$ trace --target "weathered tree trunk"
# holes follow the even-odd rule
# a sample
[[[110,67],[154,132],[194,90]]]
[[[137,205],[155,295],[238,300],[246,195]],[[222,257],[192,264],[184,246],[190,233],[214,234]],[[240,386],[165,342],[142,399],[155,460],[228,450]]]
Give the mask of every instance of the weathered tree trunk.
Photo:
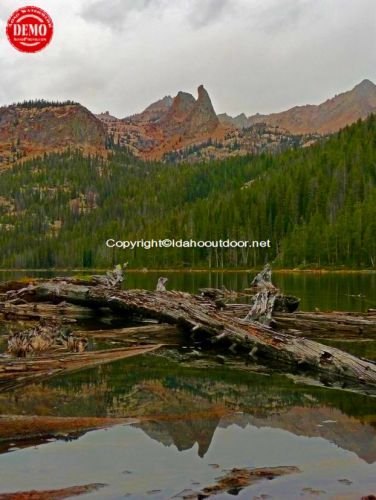
[[[308,337],[335,337],[344,336],[358,339],[376,337],[376,314],[371,312],[366,313],[346,312],[337,312],[298,312],[294,313],[274,312],[273,317],[274,325],[277,330],[292,332],[293,334]],[[249,312],[249,304],[227,304],[222,312],[229,317],[235,317],[242,318]]]
[[[147,325],[115,329],[95,330],[89,330],[75,331],[74,334],[77,337],[83,336],[83,337],[99,339],[118,339],[127,340],[133,337],[142,335],[144,339],[144,335],[152,336],[153,341],[160,336],[167,337],[178,333],[178,329],[175,325],[161,324],[150,324],[152,325]]]
[[[42,318],[49,318],[64,317],[64,321],[70,319],[70,322],[75,322],[75,319],[90,317],[94,312],[90,309],[85,307],[76,306],[65,302],[58,304],[35,304],[17,300],[15,301],[0,302],[0,312],[4,317],[6,319],[13,319],[38,320]]]
[[[245,321],[256,321],[260,323],[265,325],[269,325],[272,320],[272,315],[276,298],[276,291],[264,290],[258,293],[254,296],[252,305],[251,309],[245,317]]]
[[[107,271],[106,275],[96,275],[92,277],[93,284],[98,284],[113,288],[120,287],[125,278],[125,271],[128,263],[122,264],[117,264],[112,271]]]
[[[245,292],[240,292],[238,292],[214,288],[200,288],[199,291],[202,296],[207,297],[216,302],[218,306],[223,306],[227,305],[229,299],[233,300],[233,299],[241,297],[247,297],[254,296],[256,291],[254,288],[250,289],[245,289]],[[300,300],[297,296],[285,295],[280,293],[276,293],[273,308],[273,312],[295,312],[299,306]],[[249,305],[244,304],[244,308],[248,308],[244,313],[245,316],[249,310]],[[272,293],[274,289],[267,289]],[[250,290],[252,294],[246,292]]]
[[[286,314],[275,314],[273,318],[277,327],[281,329],[292,329],[297,330],[307,337],[337,337],[345,335],[347,339],[350,336],[360,339],[366,336],[376,336],[376,313],[351,313],[333,312],[329,313],[313,312],[300,312],[288,315]]]
[[[256,322],[250,323],[218,310],[214,303],[204,297],[193,296],[187,293],[167,291],[163,293],[140,290],[112,290],[102,286],[91,287],[46,282],[38,284],[18,293],[21,298],[29,300],[59,301],[64,300],[77,304],[95,308],[106,306],[123,315],[133,314],[177,325],[195,337],[219,345],[230,345],[242,352],[248,353],[253,359],[277,368],[308,370],[323,374],[331,380],[336,379],[348,380],[355,384],[376,386],[376,364],[359,358],[335,348],[324,346],[314,341],[275,331]]]
[[[272,272],[271,268],[269,264],[266,264],[261,272],[257,274],[254,278],[251,283],[251,287],[261,289],[268,289],[272,290],[276,288],[272,283]]]
[[[168,278],[164,277],[160,277],[158,280],[156,288],[156,291],[166,291],[166,284],[168,280]]]

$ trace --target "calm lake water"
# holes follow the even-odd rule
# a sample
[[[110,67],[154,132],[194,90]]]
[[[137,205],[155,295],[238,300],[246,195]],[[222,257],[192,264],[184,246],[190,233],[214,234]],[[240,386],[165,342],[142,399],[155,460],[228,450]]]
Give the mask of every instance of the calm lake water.
[[[84,433],[73,440],[55,440],[0,444],[0,493],[22,490],[53,489],[89,483],[106,483],[105,487],[84,497],[96,499],[161,499],[180,498],[213,484],[231,468],[242,467],[297,466],[301,472],[270,480],[263,480],[238,492],[238,498],[290,500],[306,498],[360,500],[362,495],[376,494],[376,397],[307,384],[282,374],[263,371],[234,358],[223,365],[215,354],[202,353],[199,347],[179,342],[180,346],[51,379],[47,381],[0,393],[0,415],[131,417],[138,419],[138,423]],[[274,273],[274,281],[284,292],[302,297],[302,309],[343,310],[361,311],[375,306],[375,274],[282,274]],[[241,290],[249,284],[249,273],[128,273],[127,287],[154,288],[157,278],[163,274],[169,278],[168,288],[191,291],[210,286]],[[348,342],[344,339],[340,347],[374,356],[374,342]],[[230,493],[221,493],[213,498],[234,498]],[[104,323],[97,323],[94,327],[103,328]]]
[[[183,498],[182,490],[198,491],[233,467],[297,466],[302,472],[268,481],[261,481],[239,493],[239,498],[267,498],[259,495],[269,495],[274,499],[332,498],[336,495],[356,495],[343,498],[357,498],[376,491],[376,411],[374,398],[346,392],[294,383],[285,376],[255,373],[240,366],[226,367],[204,358],[193,363],[182,360],[178,363],[170,361],[170,350],[156,355],[149,355],[118,362],[37,384],[0,395],[0,413],[72,416],[128,416],[145,419],[136,424],[89,432],[73,441],[53,441],[42,444],[37,442],[22,449],[15,443],[10,452],[0,455],[0,492],[22,490],[55,488],[97,482],[109,485],[99,491],[89,494],[86,498],[119,499],[126,495],[130,498]],[[232,498],[229,494],[223,493],[217,498]]]
[[[376,308],[376,272],[342,273],[284,273],[273,272],[273,282],[283,293],[297,296],[301,298],[300,310],[309,311],[318,308],[323,311],[330,310],[365,311],[369,308]],[[220,288],[224,286],[230,290],[241,291],[248,287],[255,273],[243,272],[162,272],[128,272],[125,285],[128,288],[135,288],[154,289],[160,275],[168,278],[167,288],[195,293],[202,287],[209,287]],[[0,271],[0,281],[21,278],[26,276],[39,277],[50,277],[76,274],[67,272],[8,272]]]

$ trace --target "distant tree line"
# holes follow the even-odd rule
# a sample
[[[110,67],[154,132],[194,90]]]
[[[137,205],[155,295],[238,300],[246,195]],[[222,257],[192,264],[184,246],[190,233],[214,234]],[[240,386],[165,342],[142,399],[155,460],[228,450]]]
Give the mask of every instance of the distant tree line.
[[[14,103],[7,107],[13,107],[15,106],[20,108],[31,109],[40,109],[48,107],[60,107],[70,105],[74,105],[79,104],[71,100],[61,101],[51,101],[43,99],[36,99],[34,100],[27,100],[20,102]]]

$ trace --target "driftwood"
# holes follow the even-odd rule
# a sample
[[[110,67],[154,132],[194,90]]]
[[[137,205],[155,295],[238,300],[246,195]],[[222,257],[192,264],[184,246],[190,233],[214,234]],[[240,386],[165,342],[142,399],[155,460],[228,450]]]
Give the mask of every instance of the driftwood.
[[[149,345],[124,348],[93,351],[82,353],[62,353],[30,358],[18,359],[0,358],[0,388],[14,387],[32,381],[34,381],[64,372],[70,372],[84,368],[88,368],[153,351],[163,346],[160,344]]]
[[[142,335],[153,335],[153,338],[160,336],[160,335],[167,336],[178,333],[176,326],[165,324],[154,324],[150,325],[113,329],[82,331],[75,331],[74,334],[78,337],[84,337],[96,339],[122,339],[126,340],[135,336],[136,337]]]
[[[276,293],[271,290],[266,289],[261,291],[254,296],[252,305],[250,310],[245,317],[245,321],[256,321],[262,324],[267,325],[271,323],[272,319],[272,315],[274,307],[276,297]]]
[[[221,477],[216,478],[217,482],[215,484],[205,487],[199,492],[189,492],[185,491],[182,495],[177,495],[177,498],[181,498],[185,500],[192,500],[202,498],[202,499],[217,495],[221,493],[228,493],[236,496],[242,489],[263,480],[271,480],[282,476],[301,472],[300,469],[294,466],[283,466],[281,467],[245,468],[234,468]]]
[[[284,312],[292,312],[296,311],[300,303],[300,299],[296,297],[288,296],[278,293],[277,289],[272,282],[272,271],[270,265],[266,264],[263,270],[255,276],[251,283],[251,289],[256,289],[260,291],[252,297],[251,301],[252,307],[246,316],[245,319],[250,321],[255,320],[267,325],[271,325],[273,313],[277,311]]]
[[[158,280],[156,288],[156,291],[166,291],[166,284],[168,280],[168,278],[164,277],[160,277]]]
[[[36,284],[45,280],[38,278],[27,278],[29,279],[4,281],[0,283],[0,295],[5,295],[7,292],[12,291],[16,291],[26,287],[27,286]]]
[[[266,264],[262,271],[255,276],[251,282],[251,288],[275,290],[277,288],[273,285],[272,280],[272,272],[271,268],[269,264]]]
[[[272,321],[272,315],[276,308],[277,290],[273,284],[271,279],[272,273],[271,267],[268,263],[261,272],[257,274],[251,283],[251,287],[253,287],[260,291],[252,297],[251,303],[252,307],[245,317],[245,321],[256,321],[265,325],[270,325]],[[291,310],[291,302],[279,294],[280,299],[278,309],[283,310]],[[297,302],[296,309],[298,307],[299,301],[298,299]]]
[[[255,289],[245,289],[244,292],[238,292],[214,288],[200,288],[199,291],[202,296],[207,297],[214,301],[220,307],[225,307],[228,303],[228,299],[232,300],[236,298],[243,297],[255,296]],[[273,312],[294,312],[298,309],[300,301],[299,297],[277,293],[275,297],[273,308]],[[249,308],[247,305],[248,309],[244,311],[244,315],[248,314]],[[253,305],[253,301],[251,299],[251,305]],[[271,292],[274,290],[268,290]],[[252,293],[245,293],[250,292]]]
[[[6,319],[21,319],[25,320],[29,319],[54,318],[57,316],[64,317],[65,320],[70,319],[70,322],[75,322],[76,319],[86,318],[92,316],[92,310],[88,308],[76,306],[65,302],[58,304],[31,304],[26,302],[16,301],[9,301],[5,302],[0,302],[0,312],[4,317]]]
[[[351,313],[333,312],[329,313],[315,312],[301,312],[289,315],[283,314],[275,314],[273,318],[277,327],[281,329],[294,329],[308,337],[334,337],[346,335],[346,338],[353,337],[358,338],[376,336],[376,313]]]
[[[337,312],[303,312],[289,313],[273,312],[273,326],[278,330],[291,332],[291,334],[308,337],[328,337],[344,336],[358,339],[366,337],[372,337],[376,335],[376,313]],[[242,318],[249,312],[249,304],[227,304],[221,312],[229,318],[235,317]]]
[[[112,290],[102,286],[90,287],[45,282],[38,284],[18,293],[21,298],[34,301],[42,300],[47,301],[65,300],[77,304],[95,308],[107,306],[118,313],[127,316],[134,314],[148,318],[154,318],[164,322],[177,325],[197,339],[221,346],[231,346],[231,350],[246,353],[255,361],[271,365],[276,368],[307,370],[321,374],[331,381],[334,379],[348,381],[360,385],[376,386],[376,364],[359,358],[335,348],[326,346],[305,338],[298,338],[293,335],[275,331],[256,322],[248,322],[219,310],[213,302],[204,297],[194,296],[187,293],[167,291],[163,293],[140,290]]]
[[[96,275],[92,277],[93,284],[98,284],[109,287],[114,288],[120,287],[125,278],[125,271],[127,267],[128,263],[122,264],[117,264],[112,271],[107,271],[106,275]]]
[[[10,493],[0,493],[0,500],[61,500],[66,498],[70,498],[96,491],[106,486],[107,484],[97,483],[75,486],[52,490],[43,490],[21,491]]]

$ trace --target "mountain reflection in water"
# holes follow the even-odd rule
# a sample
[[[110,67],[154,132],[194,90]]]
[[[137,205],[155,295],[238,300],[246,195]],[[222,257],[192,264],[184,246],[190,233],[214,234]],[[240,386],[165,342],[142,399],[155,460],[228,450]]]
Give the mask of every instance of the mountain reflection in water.
[[[376,463],[376,406],[374,397],[319,387],[295,384],[282,375],[254,373],[250,371],[220,366],[205,369],[179,365],[162,356],[146,355],[83,371],[67,376],[56,377],[48,381],[0,394],[0,414],[54,416],[134,417],[141,420],[135,425],[151,438],[167,447],[174,445],[179,451],[188,450],[197,445],[197,454],[203,458],[210,448],[216,430],[230,426],[283,429],[297,436],[319,437],[355,454],[369,464]]]

